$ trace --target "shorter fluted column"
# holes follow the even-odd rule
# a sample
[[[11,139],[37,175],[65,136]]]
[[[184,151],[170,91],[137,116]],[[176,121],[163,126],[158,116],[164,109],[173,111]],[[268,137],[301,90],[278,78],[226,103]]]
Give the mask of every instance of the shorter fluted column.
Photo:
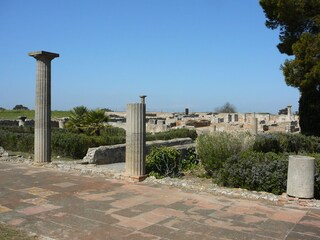
[[[146,119],[145,121],[146,106],[143,99],[142,103],[132,103],[127,105],[126,133],[126,162],[125,167],[126,171],[126,175],[135,180],[141,181],[146,178],[145,168],[146,152]]]

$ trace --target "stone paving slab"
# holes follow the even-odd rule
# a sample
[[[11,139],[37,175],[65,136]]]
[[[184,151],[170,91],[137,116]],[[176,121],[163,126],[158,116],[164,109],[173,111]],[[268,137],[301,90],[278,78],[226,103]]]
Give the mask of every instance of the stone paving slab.
[[[308,207],[294,206],[287,206],[262,200],[258,201],[217,196],[207,193],[187,191],[172,187],[147,183],[135,183],[100,177],[79,176],[53,169],[48,169],[32,166],[25,166],[0,162],[0,222],[15,226],[29,232],[51,239],[200,239],[320,239],[320,209]]]

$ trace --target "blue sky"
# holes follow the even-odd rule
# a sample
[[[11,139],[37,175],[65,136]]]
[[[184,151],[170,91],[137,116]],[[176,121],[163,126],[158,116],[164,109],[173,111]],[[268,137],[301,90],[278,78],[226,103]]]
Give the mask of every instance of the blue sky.
[[[33,109],[35,102],[35,60],[28,56],[28,52],[42,50],[60,53],[60,58],[52,60],[52,110],[67,110],[80,105],[84,105],[90,108],[110,108],[114,110],[125,110],[127,102],[139,102],[139,95],[146,94],[147,110],[152,111],[182,111],[187,107],[192,111],[211,111],[227,102],[234,104],[239,112],[267,112],[274,113],[290,104],[295,112],[298,107],[299,93],[297,89],[286,86],[280,66],[288,56],[280,54],[276,47],[278,41],[278,32],[267,29],[264,24],[266,18],[257,0],[80,0],[57,0],[53,1],[33,0],[0,0],[0,107],[11,109],[18,103]]]

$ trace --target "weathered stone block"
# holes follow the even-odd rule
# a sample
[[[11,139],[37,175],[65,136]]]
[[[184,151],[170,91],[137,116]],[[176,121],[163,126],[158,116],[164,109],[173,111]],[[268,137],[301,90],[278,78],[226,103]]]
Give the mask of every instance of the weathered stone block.
[[[119,145],[102,146],[94,148],[89,148],[87,153],[83,160],[91,164],[108,164],[121,162],[125,162],[126,148],[125,149],[126,144],[117,144]],[[168,140],[166,141],[162,140],[150,141],[146,142],[146,153],[150,152],[152,146],[159,147],[163,146],[172,147],[176,147],[182,149],[192,148],[193,140],[190,138],[180,138],[178,139]],[[183,154],[183,150],[182,151]]]
[[[314,198],[314,179],[315,167],[314,158],[306,156],[293,155],[289,157],[288,175],[287,186],[287,195],[300,198]]]

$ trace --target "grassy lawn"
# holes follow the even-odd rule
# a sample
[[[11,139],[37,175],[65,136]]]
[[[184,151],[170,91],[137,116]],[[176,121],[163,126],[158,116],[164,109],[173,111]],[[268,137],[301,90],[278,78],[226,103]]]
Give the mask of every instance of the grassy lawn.
[[[19,116],[26,116],[28,120],[29,119],[34,119],[34,114],[35,114],[34,110],[0,110],[0,120],[17,120]],[[52,119],[56,118],[69,117],[70,115],[70,111],[52,111],[51,113],[51,117]]]
[[[3,240],[34,240],[38,239],[37,237],[33,236],[28,236],[28,234],[22,231],[16,229],[10,226],[6,225],[0,223],[0,239]]]

